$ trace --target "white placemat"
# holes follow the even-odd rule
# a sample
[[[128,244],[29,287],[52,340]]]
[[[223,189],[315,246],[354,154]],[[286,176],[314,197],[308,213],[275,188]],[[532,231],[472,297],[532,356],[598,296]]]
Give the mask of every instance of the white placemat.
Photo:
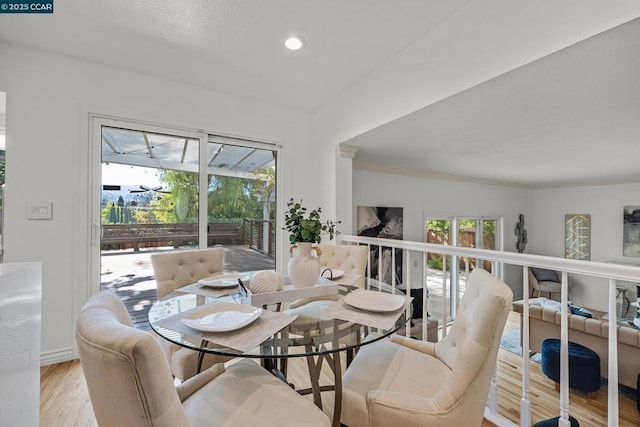
[[[406,308],[412,301],[414,297],[406,297],[406,303],[402,308],[394,312],[384,313],[374,312],[356,309],[346,304],[342,299],[333,303],[324,309],[321,313],[324,316],[356,323],[385,330],[393,328],[397,320],[404,312]]]
[[[199,306],[191,310],[161,320],[154,323],[155,326],[161,327],[175,331],[179,333],[189,335],[222,346],[231,348],[242,352],[246,352],[251,350],[282,329],[294,321],[297,316],[279,312],[264,311],[258,320],[243,328],[235,331],[215,333],[203,332],[190,328],[181,322],[181,318],[195,311],[216,303],[214,302],[209,304]]]

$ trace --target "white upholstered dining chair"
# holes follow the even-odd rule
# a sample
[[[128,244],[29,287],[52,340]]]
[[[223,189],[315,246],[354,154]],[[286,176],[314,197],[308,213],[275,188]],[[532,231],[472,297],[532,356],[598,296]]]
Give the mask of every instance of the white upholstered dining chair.
[[[497,278],[484,270],[476,269],[470,274],[462,300],[450,332],[438,343],[420,341],[396,335],[390,340],[382,340],[362,347],[345,373],[343,383],[342,423],[350,427],[399,425],[406,426],[481,426],[501,336],[512,302],[512,292],[509,287]]]
[[[368,247],[363,245],[333,245],[321,244],[316,246],[321,250],[319,257],[321,267],[321,271],[327,269],[336,269],[344,271],[345,274],[359,275],[360,276],[353,284],[361,288],[365,287],[366,269],[368,261],[369,251]],[[322,276],[329,278],[328,273]]]
[[[223,273],[224,259],[224,248],[211,248],[210,249],[178,251],[152,254],[151,261],[157,286],[158,299],[181,287],[194,283],[201,279]],[[198,352],[177,345],[158,336],[162,348],[169,362],[174,376],[183,381],[195,375],[198,370]],[[202,369],[206,369],[217,363],[228,361],[228,357],[205,354],[202,363]]]
[[[112,292],[101,292],[90,299],[81,310],[77,323],[76,338],[82,366],[97,423],[102,427],[119,426],[148,426],[163,427],[256,425],[265,426],[329,426],[330,422],[326,415],[310,401],[297,394],[294,390],[250,360],[241,360],[227,368],[219,363],[175,387],[168,364],[156,340],[151,334],[134,328],[124,305]],[[281,408],[286,404],[286,411]]]

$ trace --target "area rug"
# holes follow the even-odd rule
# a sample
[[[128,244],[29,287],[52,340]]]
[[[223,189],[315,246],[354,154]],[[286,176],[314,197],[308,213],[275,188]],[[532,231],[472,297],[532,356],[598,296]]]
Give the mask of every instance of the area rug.
[[[500,348],[510,352],[518,355],[522,355],[522,348],[520,345],[520,329],[516,328],[504,332],[500,344]],[[541,355],[538,353],[534,353],[530,358],[530,360],[537,363],[541,363]]]

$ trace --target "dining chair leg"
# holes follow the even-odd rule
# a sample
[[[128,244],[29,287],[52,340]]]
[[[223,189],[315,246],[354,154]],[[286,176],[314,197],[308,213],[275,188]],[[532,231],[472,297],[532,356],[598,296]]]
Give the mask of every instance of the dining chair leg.
[[[341,413],[342,397],[342,374],[340,356],[340,352],[336,352],[329,355],[327,355],[327,359],[330,363],[330,366],[334,373],[334,383],[335,387],[334,396],[334,401],[333,426],[338,427],[340,424]]]

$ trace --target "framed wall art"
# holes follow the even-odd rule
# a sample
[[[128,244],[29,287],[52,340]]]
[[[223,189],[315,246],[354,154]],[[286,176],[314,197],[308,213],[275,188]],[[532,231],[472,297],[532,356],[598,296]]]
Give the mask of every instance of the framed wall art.
[[[589,214],[567,214],[565,217],[565,258],[584,260],[590,260],[590,241],[591,219]]]
[[[640,257],[640,206],[625,206],[623,214],[623,256]]]

